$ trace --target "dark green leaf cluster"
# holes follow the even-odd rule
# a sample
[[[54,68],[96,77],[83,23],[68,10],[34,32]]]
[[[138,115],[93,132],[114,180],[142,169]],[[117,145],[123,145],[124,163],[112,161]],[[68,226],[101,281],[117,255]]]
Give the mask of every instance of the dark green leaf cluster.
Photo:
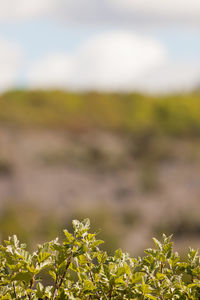
[[[73,220],[73,226],[74,230],[73,234],[64,229],[65,239],[61,244],[57,239],[50,242],[38,246],[37,251],[31,254],[27,252],[25,244],[20,244],[16,236],[10,237],[8,241],[5,241],[5,245],[0,245],[0,299],[25,299],[29,300],[42,299],[49,299],[54,300],[63,299],[103,299],[107,300],[114,299],[150,299],[154,300],[159,299],[200,299],[200,258],[197,251],[190,249],[188,253],[188,257],[187,261],[182,262],[177,252],[173,253],[171,238],[164,235],[161,243],[154,237],[155,249],[146,249],[144,258],[131,258],[128,254],[124,253],[120,250],[116,250],[114,256],[108,256],[107,253],[99,249],[99,245],[103,242],[96,239],[96,233],[89,233],[90,223],[87,218],[83,222]]]

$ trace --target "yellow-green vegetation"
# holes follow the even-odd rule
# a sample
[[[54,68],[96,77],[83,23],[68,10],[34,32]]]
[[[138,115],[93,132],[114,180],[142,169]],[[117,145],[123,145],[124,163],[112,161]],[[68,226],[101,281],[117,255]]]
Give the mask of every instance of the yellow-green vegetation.
[[[50,242],[38,246],[36,252],[30,253],[26,250],[26,245],[20,243],[15,235],[7,240],[4,245],[0,245],[0,274],[1,278],[0,291],[0,299],[18,299],[35,300],[39,299],[54,300],[68,299],[87,300],[91,299],[108,300],[138,299],[139,300],[162,300],[167,299],[198,300],[200,297],[200,258],[197,250],[189,249],[186,261],[182,261],[177,252],[173,253],[173,244],[170,237],[163,235],[162,242],[154,238],[155,248],[145,249],[145,257],[130,257],[128,253],[123,253],[122,250],[116,250],[113,256],[109,256],[106,252],[101,250],[100,246],[104,241],[96,239],[96,233],[90,233],[90,223],[88,218],[80,222],[74,219],[72,233],[64,229],[65,240],[60,243],[58,238]]]
[[[200,96],[199,92],[195,92],[187,94],[182,94],[159,96],[136,94],[87,93],[70,93],[63,91],[22,91],[19,90],[7,92],[0,96],[0,124],[12,126],[29,127],[61,128],[74,131],[86,131],[92,128],[128,132],[136,134],[145,133],[171,135],[197,135],[200,131]]]

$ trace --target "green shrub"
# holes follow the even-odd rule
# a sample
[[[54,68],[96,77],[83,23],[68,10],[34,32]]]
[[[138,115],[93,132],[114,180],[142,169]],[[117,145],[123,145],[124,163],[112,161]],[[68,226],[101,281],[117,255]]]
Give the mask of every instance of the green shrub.
[[[27,252],[25,244],[20,244],[16,236],[11,237],[0,248],[0,299],[95,299],[167,299],[200,299],[200,258],[196,250],[190,249],[188,253],[188,261],[182,262],[178,254],[173,252],[171,238],[164,235],[162,243],[154,238],[156,249],[146,249],[144,257],[132,258],[127,254],[120,250],[116,250],[114,256],[108,256],[106,252],[100,250],[99,245],[103,242],[96,239],[96,234],[89,233],[90,223],[87,218],[83,222],[73,221],[74,232],[71,233],[64,229],[65,239],[62,244],[56,239],[50,242],[38,246],[37,251],[31,254]]]
[[[71,93],[60,90],[18,90],[14,91],[9,91],[0,95],[0,125],[17,128],[43,128],[64,129],[70,132],[87,132],[90,130],[97,129],[113,131],[121,133],[128,133],[135,136],[146,136],[146,138],[154,136],[159,136],[198,137],[200,132],[200,93],[196,92],[183,94],[175,94],[158,96],[137,94],[135,93],[128,94],[124,93]]]

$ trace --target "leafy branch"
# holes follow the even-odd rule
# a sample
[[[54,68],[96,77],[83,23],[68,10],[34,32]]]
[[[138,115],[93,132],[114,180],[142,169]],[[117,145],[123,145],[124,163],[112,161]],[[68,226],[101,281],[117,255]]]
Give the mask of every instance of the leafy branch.
[[[108,256],[106,252],[101,250],[98,246],[103,242],[96,239],[96,234],[90,232],[90,223],[88,219],[81,221],[73,220],[74,233],[71,233],[64,229],[65,239],[61,244],[58,239],[38,246],[37,252],[31,253],[26,250],[26,246],[18,241],[17,236],[12,236],[0,246],[0,300],[20,299],[29,300],[54,300],[69,299],[86,300],[93,299],[106,300],[131,299],[158,300],[171,299],[196,300],[200,299],[200,258],[197,250],[189,249],[188,254],[188,258],[183,262],[177,252],[173,252],[173,244],[170,237],[163,235],[162,242],[154,238],[155,248],[146,249],[144,257],[133,258],[120,250],[116,250],[113,256]],[[47,283],[47,277],[53,279],[54,283],[53,285]]]

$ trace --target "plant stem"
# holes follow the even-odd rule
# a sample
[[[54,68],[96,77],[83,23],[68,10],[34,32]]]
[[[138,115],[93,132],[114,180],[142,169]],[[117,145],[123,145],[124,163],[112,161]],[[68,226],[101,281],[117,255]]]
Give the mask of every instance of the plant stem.
[[[57,282],[56,282],[54,291],[53,295],[52,300],[55,300],[56,299],[56,295],[58,290],[61,286],[63,282],[66,275],[68,269],[70,265],[72,258],[72,252],[67,260],[67,262],[65,270],[61,278],[60,279],[59,283]]]
[[[13,286],[15,298],[18,299],[16,291],[15,283],[13,281]]]
[[[30,289],[32,289],[34,282],[34,276],[33,276],[30,282]],[[28,295],[29,300],[31,300],[31,291]]]
[[[111,300],[112,298],[113,289],[113,285],[111,285],[111,288],[109,294],[109,299]]]

